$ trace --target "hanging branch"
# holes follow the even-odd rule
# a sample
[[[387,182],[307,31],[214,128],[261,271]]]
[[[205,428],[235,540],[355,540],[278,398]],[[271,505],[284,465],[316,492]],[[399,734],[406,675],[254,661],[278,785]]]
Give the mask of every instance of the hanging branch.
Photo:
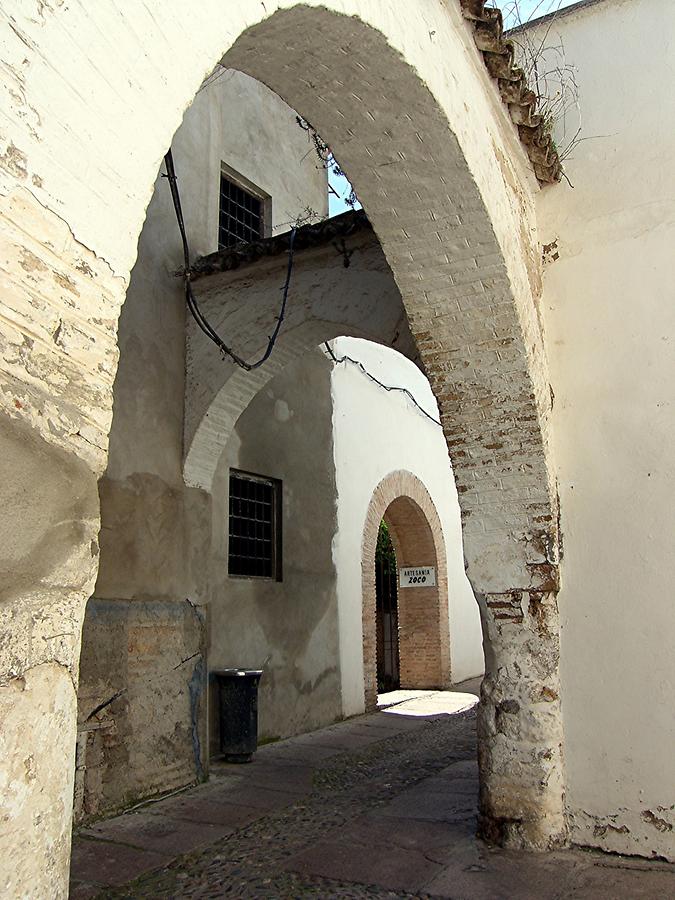
[[[579,89],[576,76],[576,67],[567,61],[564,44],[561,37],[555,42],[552,35],[552,30],[564,6],[564,0],[539,0],[527,13],[523,12],[524,0],[504,0],[500,5],[505,26],[512,32],[508,36],[517,48],[518,61],[526,76],[528,84],[537,96],[537,110],[543,118],[545,131],[552,133],[555,129],[562,138],[562,146],[557,149],[561,162],[568,158],[581,141],[581,126],[577,127],[571,137],[567,137],[567,117],[572,110],[576,110],[578,119],[580,114]],[[547,17],[540,29],[534,30],[523,26],[541,17]]]
[[[335,176],[344,178],[348,181],[346,174],[341,168],[330,148],[310,123],[299,115],[296,115],[296,121],[299,127],[306,131],[313,145],[314,150],[321,166]],[[350,187],[350,192],[344,200],[345,203],[353,209],[359,201],[354,189]],[[334,194],[339,197],[336,191],[329,184],[329,190]]]

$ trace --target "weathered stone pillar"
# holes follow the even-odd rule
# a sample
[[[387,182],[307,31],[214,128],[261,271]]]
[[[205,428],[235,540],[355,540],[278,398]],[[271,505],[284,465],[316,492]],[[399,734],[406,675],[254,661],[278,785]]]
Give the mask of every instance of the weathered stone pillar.
[[[0,823],[0,897],[67,898],[68,889],[77,702],[77,684],[81,629],[86,601],[93,588],[98,562],[98,497],[96,479],[85,463],[63,450],[45,443],[33,430],[0,414]]]
[[[26,168],[14,167],[17,183],[0,192],[0,274],[2,281],[0,328],[0,897],[62,898],[67,897],[76,735],[77,692],[81,631],[86,602],[93,590],[99,559],[99,503],[97,480],[106,468],[108,436],[112,414],[112,389],[117,363],[117,322],[126,287],[126,279],[115,275],[108,262],[76,238],[67,221],[68,201],[61,201],[58,214],[51,211],[55,195],[39,201],[34,192],[42,180],[35,175],[28,190]],[[57,147],[45,154],[57,157]],[[78,165],[78,185],[83,167]]]
[[[559,620],[556,593],[514,590],[508,593],[478,595],[484,636],[486,671],[481,690],[478,726],[478,749],[481,780],[479,820],[479,834],[487,841],[512,848],[550,849],[564,845],[567,839],[564,805],[563,741],[559,683]]]

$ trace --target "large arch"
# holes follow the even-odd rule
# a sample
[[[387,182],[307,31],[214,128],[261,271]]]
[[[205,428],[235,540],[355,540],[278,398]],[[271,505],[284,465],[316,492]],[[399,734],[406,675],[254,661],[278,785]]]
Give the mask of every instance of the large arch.
[[[433,501],[420,479],[408,471],[396,471],[386,476],[375,489],[367,511],[362,542],[362,562],[364,691],[366,711],[375,709],[377,701],[377,677],[375,625],[375,553],[380,522],[384,519],[389,527],[399,567],[421,565],[435,567],[436,585],[420,588],[398,587],[401,688],[444,688],[450,685],[450,668],[447,565],[442,526]]]
[[[160,20],[146,4],[124,10],[111,0],[88,6],[41,2],[34,12],[16,0],[4,10],[6,84],[2,96],[0,166],[1,229],[3,238],[2,417],[4,580],[2,663],[3,751],[13,832],[3,838],[3,855],[16,861],[6,889],[29,882],[37,894],[64,895],[69,841],[72,764],[74,748],[77,666],[83,610],[97,574],[97,478],[104,470],[117,356],[116,326],[145,210],[161,158],[203,77],[221,60],[264,81],[319,129],[350,174],[389,262],[443,417],[462,505],[468,573],[480,600],[488,646],[483,712],[482,795],[485,831],[504,841],[545,847],[564,838],[561,737],[557,679],[557,504],[548,461],[549,390],[536,302],[539,285],[532,198],[537,183],[456,2],[385,4],[371,0],[243,1],[223,15],[221,3],[167,0]],[[48,750],[34,739],[54,736]]]

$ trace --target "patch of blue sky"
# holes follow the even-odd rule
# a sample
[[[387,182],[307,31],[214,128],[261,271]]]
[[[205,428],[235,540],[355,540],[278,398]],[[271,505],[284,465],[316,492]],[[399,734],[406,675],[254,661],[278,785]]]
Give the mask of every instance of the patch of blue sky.
[[[329,217],[335,216],[352,209],[361,209],[361,205],[358,201],[352,206],[347,201],[350,196],[352,191],[352,187],[345,175],[336,175],[329,169],[328,179],[329,189]]]
[[[558,11],[566,7],[575,5],[580,0],[502,0],[494,4],[501,8],[506,29],[526,22]]]

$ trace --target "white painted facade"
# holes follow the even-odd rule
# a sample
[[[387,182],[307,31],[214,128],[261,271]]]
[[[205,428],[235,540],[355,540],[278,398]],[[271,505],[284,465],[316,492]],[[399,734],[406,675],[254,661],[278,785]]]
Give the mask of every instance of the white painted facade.
[[[675,512],[675,284],[672,273],[675,242],[675,98],[669,80],[675,46],[675,4],[670,0],[600,0],[565,12],[552,25],[548,42],[564,46],[566,62],[575,67],[580,97],[581,141],[565,164],[570,186],[540,193],[537,204],[541,243],[553,244],[544,276],[544,315],[552,386],[554,450],[560,494],[564,555],[560,596],[562,701],[566,739],[567,804],[573,840],[615,851],[675,858],[675,717],[672,710],[675,691]],[[572,111],[565,130],[568,140],[578,126]]]
[[[478,607],[464,570],[459,504],[447,448],[440,426],[423,415],[402,392],[388,392],[372,382],[351,362],[336,364],[332,376],[334,439],[337,498],[337,530],[333,544],[339,613],[340,659],[343,712],[347,716],[363,712],[364,699],[362,617],[362,543],[367,511],[375,488],[389,473],[406,469],[418,477],[429,492],[440,517],[447,555],[451,677],[453,684],[483,673],[482,635]],[[407,388],[429,415],[438,420],[438,409],[427,379],[412,362],[389,348],[354,338],[339,338],[331,344],[336,357],[349,356],[361,362],[371,374],[386,385]]]

